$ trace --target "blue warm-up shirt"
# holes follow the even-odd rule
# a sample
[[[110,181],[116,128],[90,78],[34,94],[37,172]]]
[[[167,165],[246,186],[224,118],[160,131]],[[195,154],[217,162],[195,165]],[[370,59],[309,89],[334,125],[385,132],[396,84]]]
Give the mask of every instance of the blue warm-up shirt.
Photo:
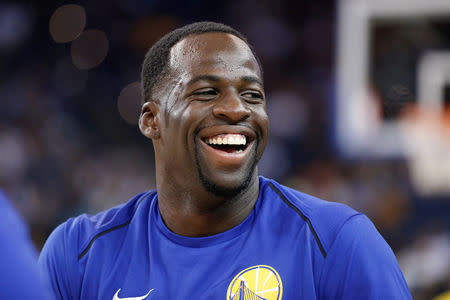
[[[146,299],[151,300],[184,299],[286,299],[412,299],[409,290],[392,251],[367,217],[342,204],[327,202],[283,186],[271,180],[260,177],[260,190],[258,199],[252,212],[242,223],[227,231],[213,236],[197,238],[181,236],[171,232],[165,225],[158,210],[157,191],[151,191],[138,195],[125,204],[92,216],[84,215],[70,219],[61,225],[51,234],[40,256],[39,264],[46,273],[57,299]]]
[[[44,285],[37,266],[37,254],[29,236],[28,230],[23,220],[6,198],[0,189],[0,211],[2,215],[0,219],[0,299],[47,299],[47,295],[44,289]]]

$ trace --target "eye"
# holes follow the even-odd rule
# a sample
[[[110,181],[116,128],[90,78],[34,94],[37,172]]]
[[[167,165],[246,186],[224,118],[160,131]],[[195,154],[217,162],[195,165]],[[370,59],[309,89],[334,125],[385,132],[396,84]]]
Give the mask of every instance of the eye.
[[[246,91],[240,94],[247,101],[251,103],[259,103],[264,100],[264,96],[260,92],[256,91]]]
[[[215,98],[218,94],[216,90],[211,88],[206,88],[208,89],[202,89],[194,91],[190,96],[194,98],[194,100],[211,100]]]

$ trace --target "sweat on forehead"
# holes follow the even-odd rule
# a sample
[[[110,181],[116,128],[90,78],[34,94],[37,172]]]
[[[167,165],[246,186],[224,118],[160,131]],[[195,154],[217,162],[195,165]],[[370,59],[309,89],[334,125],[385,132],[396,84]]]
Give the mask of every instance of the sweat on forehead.
[[[180,41],[172,47],[169,57],[169,62],[168,66],[170,70],[178,70],[180,73],[184,71],[186,61],[200,66],[206,64],[214,65],[219,64],[233,63],[237,65],[248,63],[249,59],[257,64],[256,58],[254,58],[253,53],[245,42],[239,38],[230,34],[222,33],[213,32],[202,34],[189,36]],[[240,61],[234,60],[230,62],[228,54],[232,51],[236,51],[242,53]]]

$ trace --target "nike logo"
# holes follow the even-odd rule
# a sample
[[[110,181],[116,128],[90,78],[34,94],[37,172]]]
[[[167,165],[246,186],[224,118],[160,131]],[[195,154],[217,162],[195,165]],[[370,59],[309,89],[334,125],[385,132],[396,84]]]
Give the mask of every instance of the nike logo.
[[[154,289],[152,289],[145,295],[137,297],[134,297],[120,298],[118,295],[121,289],[118,289],[113,298],[113,300],[142,300],[146,298]]]

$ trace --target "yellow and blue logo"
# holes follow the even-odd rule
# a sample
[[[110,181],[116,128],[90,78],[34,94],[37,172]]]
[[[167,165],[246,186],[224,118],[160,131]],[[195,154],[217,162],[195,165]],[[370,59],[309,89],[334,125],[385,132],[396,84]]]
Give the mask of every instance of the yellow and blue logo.
[[[245,269],[237,274],[233,279],[230,284],[227,291],[227,300],[242,300],[253,299],[257,300],[261,299],[270,300],[281,300],[283,291],[282,282],[280,277],[276,270],[270,266],[266,265],[257,265]]]

